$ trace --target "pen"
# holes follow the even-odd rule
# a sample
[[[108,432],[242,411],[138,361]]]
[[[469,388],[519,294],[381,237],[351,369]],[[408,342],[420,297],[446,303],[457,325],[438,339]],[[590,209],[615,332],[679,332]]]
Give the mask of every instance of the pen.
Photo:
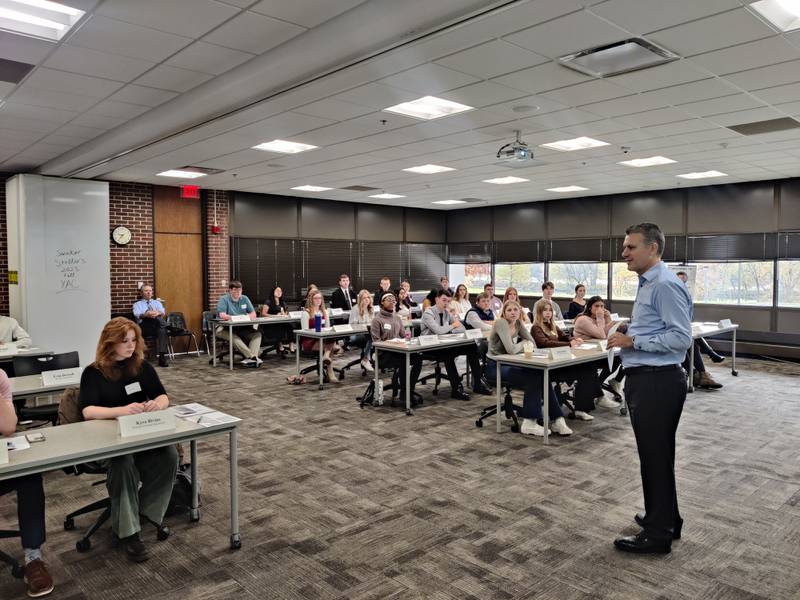
[[[200,416],[197,421],[197,423],[198,425],[201,421],[203,417],[201,416]]]

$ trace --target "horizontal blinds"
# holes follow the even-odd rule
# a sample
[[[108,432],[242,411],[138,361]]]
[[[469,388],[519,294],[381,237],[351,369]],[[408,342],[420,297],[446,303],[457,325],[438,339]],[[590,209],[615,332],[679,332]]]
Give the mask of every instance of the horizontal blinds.
[[[662,259],[668,262],[684,262],[686,259],[686,238],[682,236],[665,236],[665,247]],[[610,239],[609,258],[607,259],[611,262],[621,262],[624,239],[623,237]]]
[[[392,289],[397,289],[405,271],[403,243],[381,242],[361,242],[359,250],[359,276],[356,281],[360,289],[366,289],[372,292],[378,289],[380,281],[384,276],[389,277]]]
[[[691,236],[687,238],[688,254],[688,260],[693,261],[758,260],[767,260],[774,259],[777,255],[777,240],[775,234],[757,233],[759,234],[742,234],[703,236]]]
[[[448,251],[448,263],[469,264],[491,263],[492,258],[491,243],[487,242],[471,242],[469,243],[455,243],[447,245]]]
[[[555,262],[602,262],[608,260],[609,252],[609,239],[595,238],[597,239],[550,240],[549,260]]]
[[[494,249],[495,263],[528,263],[541,262],[545,261],[546,242],[542,241],[503,241],[494,243]]]
[[[338,285],[338,278],[341,273],[346,273],[352,276],[355,259],[354,254],[354,243],[349,241],[327,240],[303,240],[301,244],[303,257],[302,262],[303,268],[297,283],[298,298],[304,293],[309,283],[315,283],[327,298]]]
[[[440,277],[446,274],[447,270],[446,260],[446,248],[444,244],[406,244],[407,267],[404,275],[409,281],[413,290],[431,289],[438,285]]]
[[[794,232],[792,233],[782,233],[778,234],[778,257],[782,259],[800,259],[800,232]]]

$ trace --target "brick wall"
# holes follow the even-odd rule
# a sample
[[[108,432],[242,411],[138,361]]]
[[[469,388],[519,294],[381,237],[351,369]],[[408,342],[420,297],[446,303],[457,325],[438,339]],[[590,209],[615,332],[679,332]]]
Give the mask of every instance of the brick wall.
[[[4,174],[0,174],[0,315],[9,315],[9,309],[8,270],[8,247],[7,232],[6,209],[6,190],[5,186],[8,176]]]
[[[227,191],[208,190],[206,194],[205,206],[206,246],[205,250],[207,259],[207,310],[213,310],[220,296],[227,292],[227,284],[229,276],[230,254],[229,229],[229,195]],[[216,208],[216,223],[220,228],[220,232],[216,234],[212,233],[212,227],[215,223],[215,206]]]
[[[109,182],[110,214],[109,232],[111,279],[111,312],[129,312],[137,294],[139,281],[152,283],[154,278],[154,261],[153,189],[151,184]],[[131,242],[125,246],[119,246],[111,240],[111,233],[116,227],[122,225],[131,230],[132,236]]]

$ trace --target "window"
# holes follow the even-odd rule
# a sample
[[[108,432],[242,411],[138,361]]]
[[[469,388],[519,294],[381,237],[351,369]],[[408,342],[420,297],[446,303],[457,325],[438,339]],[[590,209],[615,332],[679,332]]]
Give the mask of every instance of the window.
[[[586,286],[586,298],[596,295],[606,298],[608,293],[608,263],[549,263],[549,280],[553,282],[555,286],[554,297],[569,298],[574,297],[574,289],[577,284],[582,284]]]
[[[491,282],[491,263],[478,263],[474,264],[448,264],[448,277],[450,282],[450,286],[454,291],[459,284],[464,283],[467,287],[470,294],[482,293],[484,284]]]
[[[686,270],[689,276],[689,288],[696,303],[749,305],[768,306],[772,305],[773,283],[773,261],[748,261],[746,262],[711,263],[691,263]]]
[[[782,260],[778,262],[778,305],[788,307],[800,307],[800,260]]]
[[[532,295],[536,296],[541,295],[541,286],[544,281],[544,263],[508,263],[504,264],[495,264],[495,272],[494,285],[497,296],[501,297],[507,287],[515,287],[518,291],[520,295]]]
[[[638,286],[638,275],[634,272],[628,270],[627,263],[621,262],[612,263],[612,298],[615,300],[635,300]]]

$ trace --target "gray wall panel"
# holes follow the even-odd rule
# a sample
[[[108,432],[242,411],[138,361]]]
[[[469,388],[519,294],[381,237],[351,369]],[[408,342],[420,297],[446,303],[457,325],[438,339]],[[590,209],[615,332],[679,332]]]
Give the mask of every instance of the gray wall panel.
[[[444,243],[446,240],[446,224],[447,214],[445,211],[414,209],[408,208],[405,213],[406,242],[412,242],[435,243]]]
[[[355,239],[355,220],[354,205],[349,203],[308,199],[302,199],[301,204],[301,214],[300,237],[305,238],[312,238],[350,240]]]
[[[548,237],[552,239],[569,238],[596,238],[609,236],[609,207],[610,199],[606,197],[581,197],[548,202]]]
[[[628,194],[612,198],[611,205],[612,216],[611,229],[611,234],[615,236],[622,236],[628,226],[644,222],[653,222],[659,225],[665,234],[683,234],[683,204],[684,192],[680,190],[669,190],[649,193]]]
[[[778,312],[778,331],[785,334],[800,334],[800,310],[780,309]]]
[[[733,305],[730,306],[695,304],[695,321],[718,321],[726,318],[730,318],[732,322],[740,325],[740,329],[747,331],[769,331],[770,327],[770,316],[771,310],[769,307],[759,308],[746,308]]]
[[[750,183],[688,188],[688,233],[744,233],[774,231],[776,223],[773,194],[774,182],[758,182]]]
[[[359,240],[376,241],[403,241],[403,208],[398,207],[359,205],[356,207],[357,227],[357,236]]]
[[[781,183],[781,203],[779,225],[780,230],[800,230],[800,180],[793,180]]]
[[[294,238],[298,236],[297,214],[298,208],[298,202],[297,198],[235,192],[234,211],[231,226],[231,234],[236,236],[270,238]]]
[[[492,229],[492,208],[477,208],[472,209],[449,211],[447,214],[447,239],[451,242],[482,242],[491,241]]]
[[[540,239],[545,239],[546,235],[545,208],[545,202],[517,205],[501,206],[494,208],[494,241],[510,241]]]

